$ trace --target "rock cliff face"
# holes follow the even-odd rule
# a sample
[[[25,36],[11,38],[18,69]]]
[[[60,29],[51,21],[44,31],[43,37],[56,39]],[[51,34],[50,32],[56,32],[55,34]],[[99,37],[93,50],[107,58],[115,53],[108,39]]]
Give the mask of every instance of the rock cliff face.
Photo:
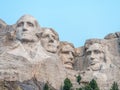
[[[28,15],[24,15],[13,25],[8,25],[3,21],[0,18],[0,90],[43,90],[45,83],[49,83],[49,86],[53,89],[60,90],[64,83],[63,83],[65,78],[69,78],[73,84],[73,88],[77,88],[80,87],[86,83],[90,82],[93,78],[97,81],[98,85],[100,88],[100,90],[109,90],[111,86],[114,81],[118,83],[119,87],[120,85],[120,34],[119,32],[113,33],[106,35],[104,39],[92,39],[86,40],[85,45],[75,49],[74,45],[68,42],[59,40],[59,36],[55,30],[51,28],[41,27],[40,26],[37,21],[33,16]],[[82,78],[80,86],[76,81],[76,76],[80,74]]]

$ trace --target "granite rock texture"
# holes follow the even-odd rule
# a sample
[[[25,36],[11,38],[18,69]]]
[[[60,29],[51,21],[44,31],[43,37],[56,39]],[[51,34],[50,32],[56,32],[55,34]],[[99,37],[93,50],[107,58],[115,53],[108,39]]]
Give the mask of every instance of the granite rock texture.
[[[38,22],[33,16],[29,15],[23,15],[15,24],[11,25],[7,25],[4,21],[0,19],[0,90],[43,90],[44,84],[49,82],[49,86],[54,90],[60,90],[62,86],[63,88],[64,80],[65,78],[69,78],[71,80],[74,89],[78,87],[80,87],[86,83],[90,82],[90,80],[94,79],[97,81],[98,85],[100,88],[100,90],[109,90],[111,86],[114,81],[118,83],[119,87],[120,85],[120,32],[111,33],[105,36],[104,39],[96,39],[98,38],[90,39],[86,40],[84,46],[81,46],[77,48],[74,47],[74,45],[66,41],[61,41],[59,40],[59,36],[55,30],[51,28],[41,27],[40,26]],[[76,76],[78,75],[80,74],[82,78],[80,86],[76,80]]]

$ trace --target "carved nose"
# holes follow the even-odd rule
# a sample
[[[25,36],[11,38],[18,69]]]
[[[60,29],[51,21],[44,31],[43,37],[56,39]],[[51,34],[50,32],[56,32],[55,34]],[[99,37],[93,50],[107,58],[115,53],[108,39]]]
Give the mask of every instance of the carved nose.
[[[72,61],[73,57],[72,52],[69,52],[69,57]]]
[[[27,31],[28,30],[24,28],[23,31]]]
[[[27,31],[27,26],[25,22],[23,26],[23,31]]]
[[[94,58],[92,57],[90,57],[90,60],[94,60]]]
[[[94,60],[95,58],[93,53],[91,53],[90,60]]]
[[[52,36],[49,36],[49,40],[50,38],[49,42],[54,42],[54,40]]]

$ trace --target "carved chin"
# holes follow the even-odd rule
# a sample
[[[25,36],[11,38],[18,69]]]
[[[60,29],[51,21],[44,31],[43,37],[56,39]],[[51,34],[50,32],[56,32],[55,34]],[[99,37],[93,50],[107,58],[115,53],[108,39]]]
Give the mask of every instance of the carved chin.
[[[35,37],[30,37],[24,36],[20,39],[23,41],[29,42],[36,41],[38,39]]]
[[[92,65],[91,68],[93,71],[97,71],[101,69],[100,65],[101,66],[100,64],[94,64],[96,65]]]
[[[45,48],[48,52],[55,53],[57,52],[57,48],[52,46],[48,46]]]
[[[57,52],[57,48],[55,47],[50,47],[50,46],[46,48],[47,51],[52,53],[56,53]]]
[[[73,69],[72,65],[70,64],[64,64],[65,68],[69,69]]]

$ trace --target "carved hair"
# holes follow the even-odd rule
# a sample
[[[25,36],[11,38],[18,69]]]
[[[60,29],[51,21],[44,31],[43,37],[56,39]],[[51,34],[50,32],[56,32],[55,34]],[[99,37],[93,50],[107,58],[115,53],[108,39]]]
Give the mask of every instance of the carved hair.
[[[32,18],[34,20],[36,28],[39,28],[40,26],[36,19],[32,16],[30,15],[24,15],[21,17],[20,18],[17,22],[16,25],[17,28],[17,24],[23,19],[28,18]]]
[[[61,47],[65,45],[69,45],[74,48],[74,45],[73,44],[66,41],[61,41],[60,44]]]
[[[86,51],[89,47],[90,46],[94,44],[95,43],[101,44],[102,46],[102,40],[100,39],[88,39],[90,40],[86,40],[84,47],[84,52],[86,52]]]
[[[59,35],[58,34],[54,29],[50,28],[42,28],[40,32],[41,33],[37,33],[38,38],[41,38],[43,33],[48,30],[49,30],[53,31],[51,32],[54,33],[56,37],[55,36],[56,40],[60,41],[59,40]]]
[[[69,45],[73,48],[75,48],[73,44],[66,41],[61,41],[60,44],[59,53],[59,55],[62,49],[62,47],[67,46],[65,45]],[[75,51],[74,54],[75,56]]]
[[[107,51],[106,53],[106,48],[108,47],[104,46],[103,47],[102,40],[100,39],[91,39],[87,41],[86,40],[85,47],[84,53],[86,57],[87,54],[86,53],[89,47],[94,44],[99,44],[101,48],[100,47],[100,51],[104,54],[104,62],[107,62],[108,60],[107,56],[106,55]]]

